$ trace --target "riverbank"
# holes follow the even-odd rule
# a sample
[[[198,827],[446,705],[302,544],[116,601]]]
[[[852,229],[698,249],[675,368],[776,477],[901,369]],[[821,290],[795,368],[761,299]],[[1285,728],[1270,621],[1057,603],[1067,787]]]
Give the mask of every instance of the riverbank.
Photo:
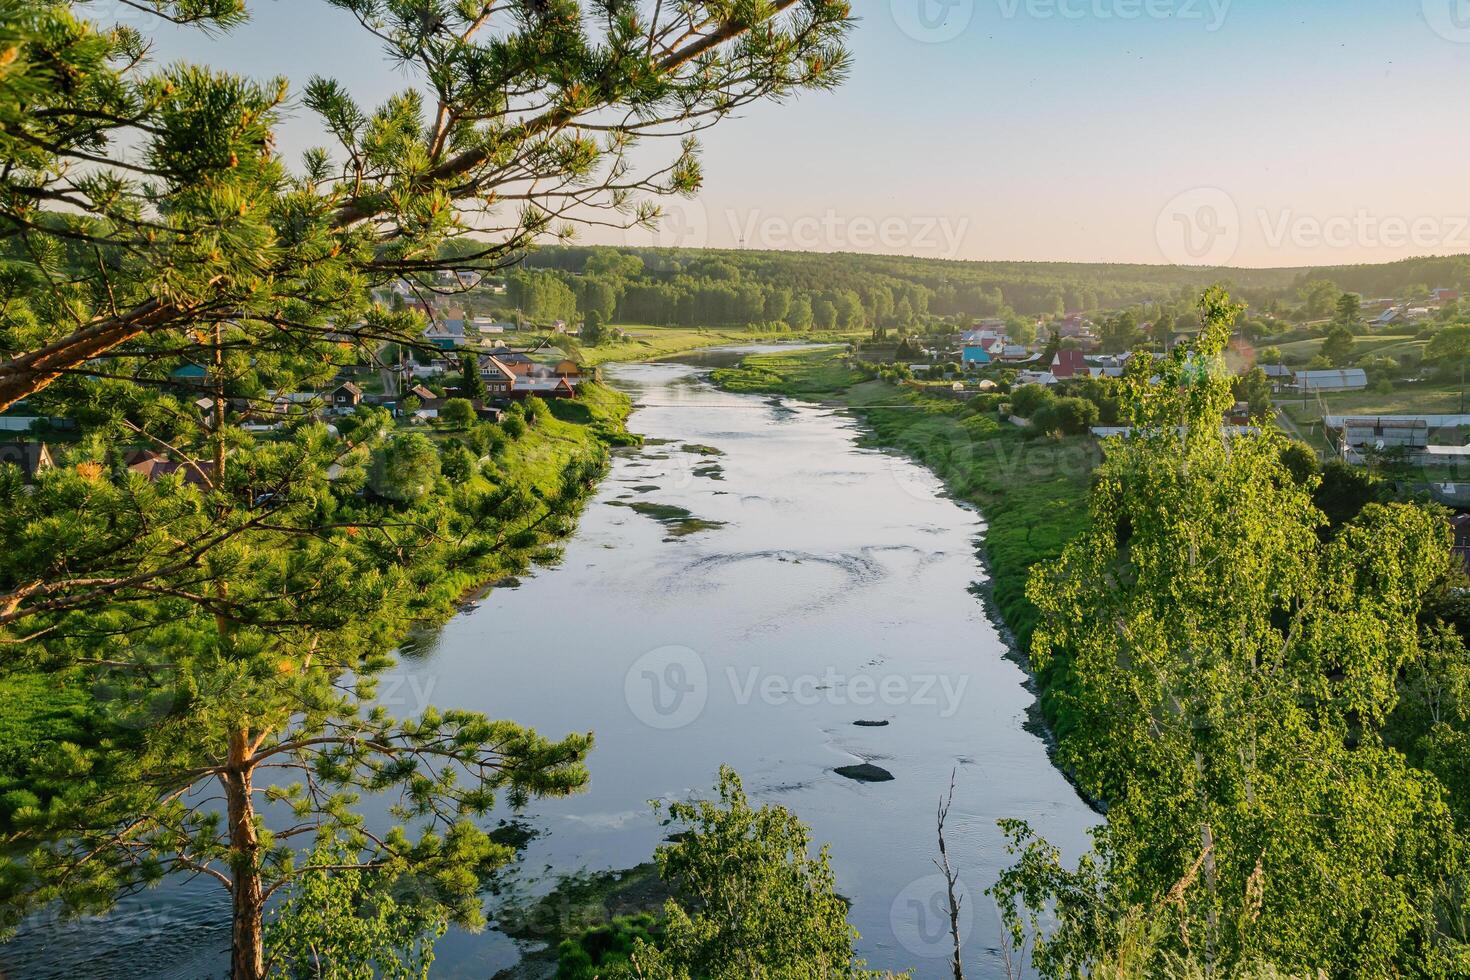
[[[1024,594],[1031,567],[1059,556],[1064,546],[1084,529],[1090,474],[1101,458],[1097,442],[1088,436],[1037,439],[975,403],[954,400],[878,379],[849,365],[837,349],[749,356],[737,368],[714,371],[713,382],[729,391],[770,394],[833,403],[851,411],[863,423],[872,446],[902,453],[933,471],[955,498],[977,507],[986,523],[981,557],[990,578],[977,589],[1004,628],[1014,657],[1032,677],[1037,701],[1030,721],[1051,748],[1072,723],[1055,694],[1068,686],[1064,666],[1056,665],[1043,672],[1032,671],[1027,654],[1038,612]]]
[[[585,366],[592,367],[612,363],[624,363],[660,359],[707,348],[731,345],[794,342],[810,343],[839,342],[853,339],[861,335],[835,332],[803,333],[764,331],[736,328],[707,328],[661,327],[645,325],[620,325],[626,335],[625,339],[582,348],[579,358]]]

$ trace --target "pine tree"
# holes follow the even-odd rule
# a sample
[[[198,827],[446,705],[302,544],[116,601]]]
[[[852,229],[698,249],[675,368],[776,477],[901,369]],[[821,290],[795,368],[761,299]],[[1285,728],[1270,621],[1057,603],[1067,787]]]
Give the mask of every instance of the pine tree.
[[[546,529],[567,526],[605,460],[582,459],[550,490],[475,478],[450,486],[424,444],[399,445],[388,413],[365,407],[326,426],[278,394],[330,390],[343,372],[372,368],[384,343],[424,350],[422,317],[387,297],[390,286],[427,296],[443,269],[495,272],[587,216],[613,225],[657,222],[659,194],[694,192],[700,177],[694,132],[753,101],[836,84],[845,72],[848,5],[833,0],[657,5],[421,0],[328,0],[384,40],[394,61],[419,68],[428,97],[411,88],[375,109],[361,108],[338,82],[312,78],[301,97],[335,143],[292,167],[275,152],[272,132],[292,87],[193,66],[153,67],[140,31],[88,22],[89,3],[0,0],[0,408],[26,397],[39,413],[74,421],[82,437],[33,488],[0,471],[0,668],[50,674],[56,686],[87,691],[86,736],[45,746],[7,776],[0,812],[0,898],[7,920],[54,901],[71,913],[105,910],[120,895],[176,874],[214,879],[232,896],[234,976],[263,977],[265,903],[338,870],[406,888],[429,915],[477,926],[480,882],[512,856],[480,826],[492,806],[573,792],[585,784],[590,734],[548,739],[510,722],[429,707],[402,719],[370,704],[390,650],[415,616],[438,614],[455,576],[473,576]],[[176,21],[226,30],[245,14],[241,0],[159,0],[146,6]],[[369,827],[355,811],[363,793],[393,798],[395,827]],[[676,136],[674,157],[643,173],[632,154],[653,136]],[[412,450],[413,471],[404,478],[394,448]],[[329,846],[339,864],[299,859]],[[245,427],[262,420],[281,424],[266,437]]]

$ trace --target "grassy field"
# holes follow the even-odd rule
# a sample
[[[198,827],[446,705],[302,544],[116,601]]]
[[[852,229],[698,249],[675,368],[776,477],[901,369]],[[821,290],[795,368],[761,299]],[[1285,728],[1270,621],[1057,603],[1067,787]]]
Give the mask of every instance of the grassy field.
[[[582,349],[579,360],[588,367],[607,363],[649,360],[704,348],[734,344],[772,343],[788,341],[837,341],[857,338],[867,334],[811,333],[798,334],[748,330],[737,328],[707,328],[663,327],[648,325],[619,325],[629,335],[625,340]]]
[[[992,412],[978,412],[967,403],[925,395],[913,388],[870,379],[845,366],[838,351],[827,350],[751,356],[737,369],[715,371],[715,382],[732,391],[778,393],[807,399],[837,402],[851,409],[871,431],[870,443],[904,453],[935,472],[955,497],[977,505],[986,523],[983,551],[992,576],[988,592],[1024,652],[1036,622],[1037,611],[1024,597],[1025,582],[1032,566],[1055,557],[1085,527],[1088,480],[1101,455],[1097,442],[1087,436],[1059,440],[1033,439]]]
[[[1357,336],[1352,351],[1352,356],[1379,355],[1397,356],[1412,351],[1421,350],[1427,341],[1417,339],[1413,334],[1386,335]],[[1257,349],[1274,346],[1280,349],[1287,363],[1304,364],[1320,352],[1324,339],[1319,337],[1277,344],[1271,341],[1263,341],[1257,345]]]
[[[1319,421],[1323,414],[1338,415],[1456,414],[1460,412],[1461,390],[1458,383],[1448,384],[1425,381],[1411,384],[1397,383],[1389,393],[1370,390],[1329,393],[1305,398],[1286,396],[1276,402],[1298,425],[1308,425]],[[1470,407],[1470,398],[1465,403]]]

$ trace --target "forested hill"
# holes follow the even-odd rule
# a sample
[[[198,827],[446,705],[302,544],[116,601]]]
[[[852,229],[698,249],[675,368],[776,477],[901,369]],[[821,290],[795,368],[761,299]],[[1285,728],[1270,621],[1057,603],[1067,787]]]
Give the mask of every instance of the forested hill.
[[[1433,288],[1470,286],[1470,256],[1415,258],[1387,264],[1268,269],[1042,262],[971,262],[848,253],[554,246],[535,251],[525,259],[524,268],[597,278],[615,272],[621,282],[618,317],[629,321],[663,323],[723,320],[714,307],[733,304],[754,307],[756,296],[738,297],[739,286],[760,287],[767,301],[772,290],[789,291],[793,302],[823,308],[827,302],[839,307],[848,294],[872,310],[876,291],[921,313],[941,315],[1054,315],[1071,311],[1099,311],[1140,305],[1191,302],[1203,287],[1220,281],[1255,308],[1296,304],[1305,285],[1325,278],[1341,289],[1372,297],[1410,295]],[[642,262],[620,266],[611,255],[635,256]],[[700,300],[699,289],[715,291]]]

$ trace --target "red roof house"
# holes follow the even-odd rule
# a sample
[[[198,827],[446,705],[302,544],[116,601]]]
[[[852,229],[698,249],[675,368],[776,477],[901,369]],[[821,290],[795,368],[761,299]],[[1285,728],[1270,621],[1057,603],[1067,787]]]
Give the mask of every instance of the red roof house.
[[[1090,373],[1084,355],[1080,350],[1070,349],[1060,349],[1052,361],[1051,374],[1059,380],[1067,379],[1077,376],[1087,377]]]

